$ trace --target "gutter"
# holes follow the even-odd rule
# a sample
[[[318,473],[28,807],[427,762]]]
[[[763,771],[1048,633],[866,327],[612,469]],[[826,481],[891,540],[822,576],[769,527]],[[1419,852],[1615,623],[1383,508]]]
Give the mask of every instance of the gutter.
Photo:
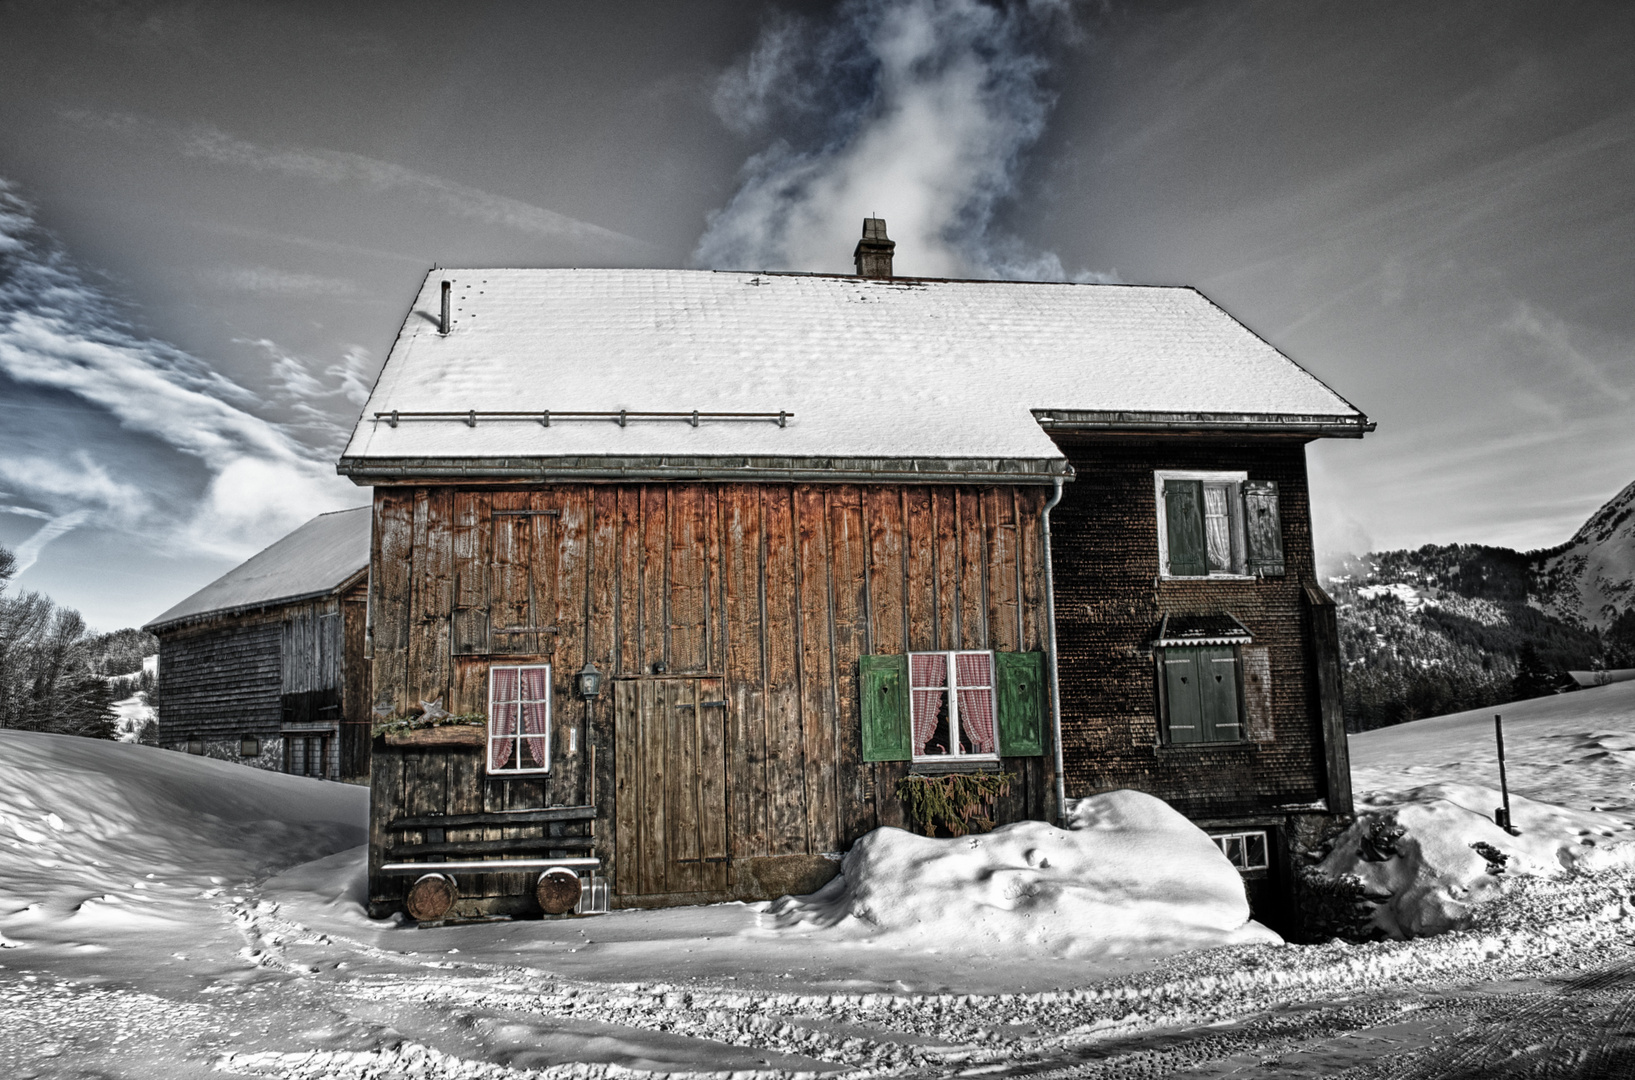
[[[1063,743],[1060,698],[1051,540],[1050,512],[1063,497],[1063,480],[1059,476],[1054,479],[1053,494],[1043,507],[1041,523],[1046,580],[1045,600],[1046,604],[1049,673],[1058,825],[1063,828],[1067,826]]]

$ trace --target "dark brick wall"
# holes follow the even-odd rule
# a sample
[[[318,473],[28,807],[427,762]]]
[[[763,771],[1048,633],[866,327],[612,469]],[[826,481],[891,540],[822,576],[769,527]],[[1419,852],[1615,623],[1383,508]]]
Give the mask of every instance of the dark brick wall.
[[[1235,443],[1192,438],[1136,441],[1061,440],[1078,474],[1051,515],[1066,781],[1069,797],[1126,787],[1153,793],[1193,818],[1223,818],[1268,813],[1325,798],[1326,782],[1314,678],[1300,584],[1314,572],[1303,443],[1280,439]],[[1159,703],[1151,640],[1163,614],[1230,613],[1252,631],[1255,647],[1267,649],[1271,679],[1271,708],[1256,737],[1238,745],[1181,748],[1159,746]],[[1251,480],[1275,480],[1279,488],[1287,573],[1283,578],[1248,581],[1160,581],[1153,471],[1158,469],[1244,470]]]
[[[226,739],[248,734],[276,740],[281,726],[280,659],[283,613],[279,612],[219,621],[160,634],[160,653],[158,709],[161,741],[168,746],[191,738]]]

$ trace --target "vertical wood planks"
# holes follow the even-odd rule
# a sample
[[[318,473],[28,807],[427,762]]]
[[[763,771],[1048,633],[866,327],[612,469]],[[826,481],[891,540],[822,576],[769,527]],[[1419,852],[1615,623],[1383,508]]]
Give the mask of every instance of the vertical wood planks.
[[[906,592],[908,625],[906,651],[927,651],[937,647],[937,597],[934,550],[936,529],[931,492],[924,488],[905,489],[904,502],[906,507],[903,544],[906,556]]]
[[[413,509],[412,534],[415,556],[411,578],[408,677],[410,702],[447,700],[450,677],[449,667],[452,602],[451,492],[447,488],[417,489]]]
[[[452,500],[452,552],[454,575],[452,631],[452,651],[457,655],[487,654],[489,647],[489,566],[491,562],[489,496],[482,492],[456,491]]]
[[[490,650],[496,654],[533,654],[537,652],[537,634],[526,628],[533,626],[531,571],[533,556],[533,516],[506,511],[525,510],[530,506],[530,493],[503,491],[492,495],[492,565],[490,569]]]
[[[936,649],[955,649],[961,647],[960,568],[960,539],[957,488],[932,488],[930,496],[932,501],[934,526],[933,556],[935,572]]]
[[[620,680],[613,683],[615,725],[614,746],[615,887],[621,895],[636,895],[642,890],[636,856],[640,850],[640,822],[638,805],[641,792],[639,772],[639,741],[636,723],[642,684],[632,681]]]
[[[409,612],[413,559],[413,516],[414,492],[409,489],[377,489],[372,542],[378,549],[372,609],[374,624],[373,692],[378,699],[386,698],[399,713],[408,707],[407,669],[409,658]]]
[[[832,660],[830,574],[826,489],[814,486],[795,489],[794,500],[800,618],[800,661],[802,692],[802,727],[806,766],[804,773],[808,852],[815,853],[837,850],[840,841],[834,729],[835,695]]]
[[[726,888],[726,861],[729,854],[727,830],[727,767],[725,739],[729,721],[730,704],[725,697],[723,679],[705,678],[696,681],[698,730],[698,771],[697,786],[699,871],[697,889],[702,892],[720,892]]]
[[[981,494],[986,538],[986,577],[988,605],[989,648],[1006,651],[1020,651],[1021,635],[1018,587],[1018,545],[1016,508],[1011,489],[987,488]]]
[[[968,489],[955,489],[956,514],[959,555],[958,603],[960,631],[955,648],[980,649],[990,647],[987,623],[986,584],[986,565],[981,494]]]
[[[685,485],[670,489],[668,572],[669,576],[668,601],[670,651],[670,669],[672,673],[702,673],[708,669],[707,602],[707,544],[703,489],[696,485]]]
[[[662,690],[661,713],[656,724],[656,733],[662,736],[664,764],[669,781],[664,785],[665,809],[665,849],[668,892],[696,892],[699,887],[699,822],[698,783],[701,773],[699,754],[701,711],[698,706],[696,681],[690,680],[666,680],[659,684]]]
[[[860,490],[856,486],[846,485],[834,488],[830,496],[833,663],[835,683],[835,708],[831,730],[833,756],[837,766],[837,800],[841,841],[827,851],[837,850],[847,840],[873,828],[874,814],[862,768],[858,658],[869,650],[868,539]]]
[[[639,891],[648,894],[668,892],[665,858],[665,840],[668,835],[668,811],[665,786],[668,764],[665,755],[663,713],[667,700],[673,701],[673,693],[667,694],[668,682],[643,681],[637,684],[638,690],[636,711],[630,722],[637,745],[638,798],[637,817],[639,830],[638,857]]]
[[[807,781],[809,758],[802,723],[801,641],[803,620],[801,602],[797,589],[797,533],[792,489],[786,486],[766,487],[761,496],[763,519],[759,556],[764,564],[762,590],[764,629],[766,767],[763,776],[751,777],[751,783],[759,781],[766,806],[767,837],[756,854],[777,855],[808,853],[808,816],[810,790]]]
[[[768,818],[773,809],[768,800],[768,735],[763,682],[762,641],[769,628],[764,625],[761,592],[762,525],[759,489],[749,485],[723,488],[719,503],[723,539],[722,557],[726,700],[730,701],[727,755],[732,782],[728,785],[731,853],[736,859],[767,854]]]
[[[671,664],[669,627],[670,623],[668,578],[669,556],[668,545],[669,489],[660,485],[648,485],[642,489],[640,558],[641,562],[640,580],[641,615],[635,674],[652,672],[655,661]]]
[[[555,557],[551,566],[555,578],[552,622],[558,627],[552,658],[553,795],[559,801],[583,805],[585,789],[583,766],[588,756],[580,740],[589,734],[579,730],[583,725],[584,707],[574,691],[574,676],[587,657],[588,587],[588,493],[582,488],[568,488],[555,503],[560,509]]]

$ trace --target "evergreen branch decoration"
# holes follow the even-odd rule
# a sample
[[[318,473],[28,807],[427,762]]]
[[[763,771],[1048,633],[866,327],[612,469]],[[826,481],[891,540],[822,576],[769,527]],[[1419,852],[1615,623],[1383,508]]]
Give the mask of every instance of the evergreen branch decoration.
[[[955,838],[974,831],[986,832],[994,828],[993,806],[996,799],[1009,794],[1014,775],[1007,773],[953,774],[939,775],[907,775],[896,784],[896,794],[903,802],[908,816],[926,836],[935,836],[939,827]]]

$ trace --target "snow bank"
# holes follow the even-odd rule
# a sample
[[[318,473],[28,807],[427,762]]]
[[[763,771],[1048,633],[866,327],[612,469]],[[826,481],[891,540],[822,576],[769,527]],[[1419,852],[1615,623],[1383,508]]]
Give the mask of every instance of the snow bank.
[[[1069,831],[1034,821],[1006,825],[988,834],[937,840],[890,828],[877,829],[857,841],[845,857],[841,875],[811,896],[782,898],[767,911],[779,928],[925,951],[1012,953],[1021,950],[1049,956],[1089,957],[1149,955],[1235,944],[1281,942],[1277,935],[1251,920],[1241,876],[1204,833],[1159,799],[1132,791],[1118,791],[1079,800],[1071,811]]]
[[[54,938],[89,929],[140,928],[192,918],[189,902],[203,890],[233,884],[362,843],[367,835],[368,789],[300,778],[140,745],[0,729],[0,930],[7,939]]]
[[[1330,875],[1353,874],[1362,879],[1369,896],[1378,900],[1373,924],[1394,938],[1439,933],[1466,925],[1477,907],[1504,895],[1510,882],[1522,877],[1553,877],[1635,867],[1635,832],[1626,821],[1604,812],[1573,810],[1511,794],[1512,823],[1520,833],[1513,836],[1493,823],[1492,814],[1502,801],[1498,790],[1474,784],[1445,783],[1370,796],[1359,809],[1358,821],[1339,838],[1319,868]]]

